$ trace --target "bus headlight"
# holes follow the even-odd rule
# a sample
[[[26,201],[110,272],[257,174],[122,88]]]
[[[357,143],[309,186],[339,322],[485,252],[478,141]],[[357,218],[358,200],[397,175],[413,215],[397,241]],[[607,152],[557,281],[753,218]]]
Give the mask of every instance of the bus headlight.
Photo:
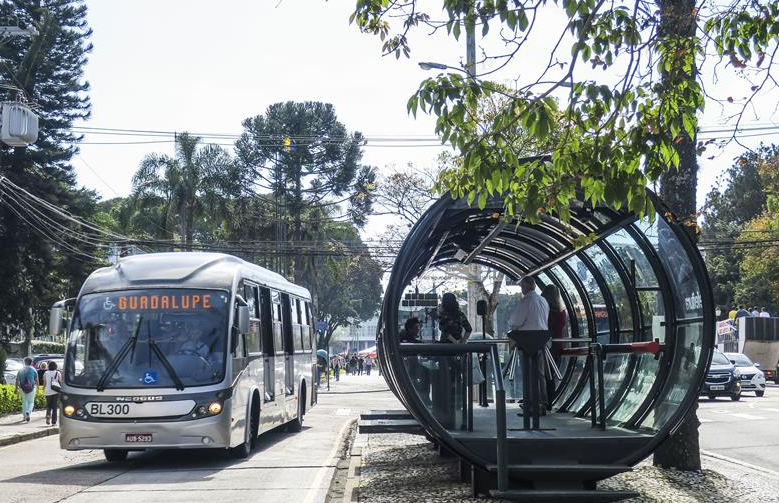
[[[71,405],[66,405],[65,407],[64,405],[63,412],[64,414],[69,417],[73,415],[75,412],[75,407]]]
[[[210,414],[215,414],[213,415],[219,414],[222,410],[222,404],[219,402],[213,402],[208,405],[208,410]]]

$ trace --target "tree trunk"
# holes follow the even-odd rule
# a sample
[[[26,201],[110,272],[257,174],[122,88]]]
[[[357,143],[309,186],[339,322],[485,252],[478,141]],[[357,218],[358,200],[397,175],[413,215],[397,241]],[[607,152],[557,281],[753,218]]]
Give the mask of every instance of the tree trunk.
[[[680,160],[678,169],[669,169],[660,178],[661,187],[660,196],[695,240],[694,228],[697,210],[696,200],[697,178],[697,170],[696,137],[689,138],[685,133],[681,133],[681,138],[675,145]],[[680,428],[655,451],[653,465],[690,471],[701,469],[698,427],[700,423],[697,417],[697,401],[695,401]],[[696,26],[695,5],[694,0],[657,0],[661,15],[659,37],[694,38]],[[692,73],[682,77],[692,81],[696,80],[697,70],[694,66]],[[666,74],[662,75],[665,84],[671,78]]]
[[[188,249],[187,248],[186,238],[188,233],[187,227],[187,223],[186,206],[184,202],[179,205],[179,222],[180,230],[179,228],[181,245],[184,250]]]

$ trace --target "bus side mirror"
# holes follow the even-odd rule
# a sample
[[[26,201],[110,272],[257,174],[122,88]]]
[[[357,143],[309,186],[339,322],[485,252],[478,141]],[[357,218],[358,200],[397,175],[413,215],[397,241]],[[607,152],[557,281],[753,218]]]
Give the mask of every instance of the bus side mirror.
[[[237,328],[239,334],[247,333],[249,330],[249,306],[238,306],[237,311]]]
[[[487,302],[484,300],[479,300],[476,305],[477,313],[477,315],[482,316],[486,315],[487,307]]]
[[[54,336],[58,336],[61,332],[63,328],[63,321],[64,307],[52,307],[50,312],[49,327],[49,335]]]

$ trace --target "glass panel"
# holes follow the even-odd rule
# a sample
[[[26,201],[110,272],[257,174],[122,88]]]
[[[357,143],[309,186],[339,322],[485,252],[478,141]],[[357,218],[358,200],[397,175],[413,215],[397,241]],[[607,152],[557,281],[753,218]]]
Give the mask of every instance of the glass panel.
[[[615,306],[617,312],[620,330],[632,330],[633,326],[633,320],[632,311],[625,287],[616,269],[603,251],[598,247],[593,246],[584,251],[594,263],[606,282],[608,288],[611,293]],[[620,340],[620,342],[633,342],[628,340],[624,341]]]
[[[647,221],[642,221],[635,223],[645,234],[655,248],[672,284],[674,296],[674,301],[677,311],[677,318],[686,318],[699,317],[703,315],[702,302],[699,285],[691,264],[681,243],[667,223],[658,216],[653,224],[649,225]]]
[[[623,229],[609,236],[606,240],[614,249],[621,260],[626,270],[630,273],[632,260],[635,265],[635,281],[637,287],[653,287],[657,286],[657,279],[651,266],[645,254],[626,230]]]
[[[566,260],[568,264],[573,270],[584,286],[590,301],[592,303],[595,317],[595,325],[597,333],[597,341],[604,344],[609,342],[609,334],[610,324],[603,295],[593,275],[583,262],[578,257],[574,256]]]
[[[465,416],[466,410],[466,392],[464,382],[467,358],[463,356],[414,356],[410,355],[403,358],[408,373],[421,400],[438,422],[446,429],[465,429],[467,420]]]
[[[658,361],[650,354],[643,353],[635,355],[636,361],[635,367],[632,375],[632,379],[627,392],[615,411],[611,415],[610,420],[619,423],[627,421],[637,411],[641,404],[645,401],[650,390],[655,381],[658,367]]]
[[[636,293],[640,305],[643,318],[643,340],[651,340],[658,339],[662,343],[665,339],[665,327],[663,323],[665,320],[663,304],[663,297],[661,291],[637,291]]]
[[[584,385],[582,392],[580,394],[569,408],[570,412],[576,413],[585,406],[589,403],[590,395],[590,390],[589,381],[587,380]],[[586,359],[580,358],[582,361],[582,367],[586,366]]]
[[[572,304],[572,312],[568,312],[568,319],[564,333],[564,337],[574,337],[571,328],[571,323],[575,323],[578,327],[579,337],[588,338],[587,320],[583,302],[573,283],[561,267],[556,266],[548,271],[549,276],[557,278],[562,286],[562,292]],[[584,358],[577,358],[567,357],[557,359],[561,372],[564,376],[569,366],[573,366],[573,373],[562,389],[559,390],[555,403],[559,406],[569,399],[575,388],[581,376],[584,365]],[[563,348],[579,347],[569,343],[559,345]],[[555,351],[555,344],[553,344],[553,354]]]
[[[577,357],[578,358],[567,358],[563,359],[571,362],[567,365],[573,365],[573,372],[570,379],[566,384],[565,388],[561,390],[555,404],[559,406],[563,405],[568,400],[569,400],[575,389],[583,373],[586,361],[586,359]]]
[[[611,400],[615,398],[617,392],[623,384],[630,365],[631,354],[607,354],[604,363],[604,393],[606,410],[608,410],[611,404]]]
[[[586,315],[583,303],[579,294],[570,278],[565,273],[563,269],[556,265],[548,272],[559,280],[568,296],[573,304],[574,312],[572,313],[579,328],[579,335],[582,337],[587,337],[588,333]],[[569,322],[570,324],[570,315]]]
[[[646,417],[641,426],[655,430],[662,428],[676,411],[687,393],[690,392],[690,383],[697,371],[701,355],[701,347],[703,339],[703,325],[701,321],[677,327],[677,340],[674,359],[668,380],[669,385],[666,389],[664,395],[651,413]],[[692,391],[697,393],[697,389]]]

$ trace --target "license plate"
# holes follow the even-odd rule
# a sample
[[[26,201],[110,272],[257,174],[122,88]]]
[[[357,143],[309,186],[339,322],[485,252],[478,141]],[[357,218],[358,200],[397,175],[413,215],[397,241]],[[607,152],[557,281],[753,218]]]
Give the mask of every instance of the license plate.
[[[723,385],[711,385],[710,388],[710,390],[715,391],[721,391],[725,389],[725,386]]]
[[[127,433],[129,434],[125,434],[125,441],[129,443],[149,443],[153,441],[153,435],[150,433],[143,433],[131,434]]]

